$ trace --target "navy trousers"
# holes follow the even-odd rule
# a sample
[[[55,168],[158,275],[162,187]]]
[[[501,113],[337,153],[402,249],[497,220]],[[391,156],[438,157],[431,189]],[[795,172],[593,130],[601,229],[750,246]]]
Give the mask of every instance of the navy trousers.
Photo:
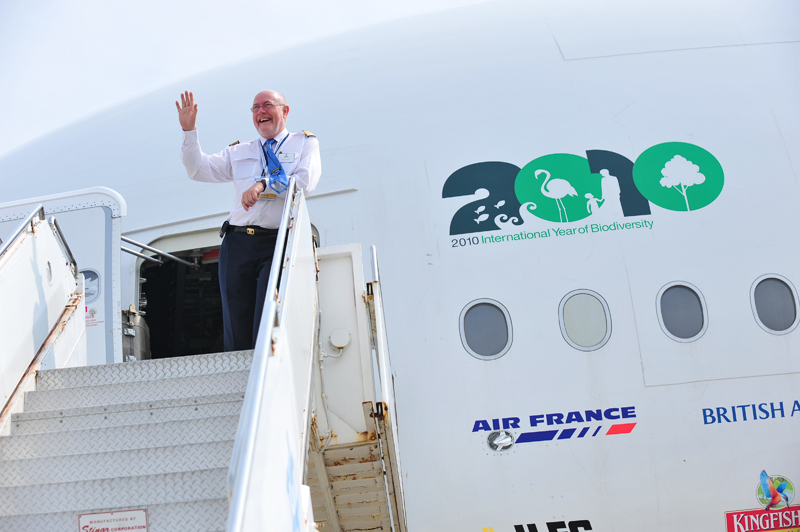
[[[219,263],[219,277],[223,310],[224,342],[225,351],[249,350],[254,348],[263,309],[277,234],[276,230],[268,233],[250,235],[240,232],[229,231],[224,238],[220,248]]]

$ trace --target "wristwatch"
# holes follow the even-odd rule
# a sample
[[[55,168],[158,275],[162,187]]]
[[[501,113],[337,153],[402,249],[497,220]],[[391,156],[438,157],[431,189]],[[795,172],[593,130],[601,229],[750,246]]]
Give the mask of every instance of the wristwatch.
[[[263,188],[262,192],[265,192],[268,188],[268,183],[266,179],[261,179],[260,182],[262,184]]]

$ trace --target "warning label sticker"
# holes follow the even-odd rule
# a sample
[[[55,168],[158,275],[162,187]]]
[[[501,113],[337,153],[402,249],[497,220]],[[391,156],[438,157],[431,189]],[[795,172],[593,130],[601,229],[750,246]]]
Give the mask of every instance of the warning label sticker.
[[[86,307],[85,320],[85,327],[91,327],[96,326],[104,323],[104,320],[98,319],[99,315],[97,310],[94,308],[90,308]]]

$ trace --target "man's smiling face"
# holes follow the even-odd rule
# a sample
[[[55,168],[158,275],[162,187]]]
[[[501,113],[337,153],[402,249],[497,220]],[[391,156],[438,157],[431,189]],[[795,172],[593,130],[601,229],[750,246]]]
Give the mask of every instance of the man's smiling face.
[[[274,91],[262,91],[254,97],[252,112],[254,125],[261,136],[267,139],[273,138],[279,134],[285,128],[286,118],[289,112],[289,106],[285,104],[285,100],[282,95]]]

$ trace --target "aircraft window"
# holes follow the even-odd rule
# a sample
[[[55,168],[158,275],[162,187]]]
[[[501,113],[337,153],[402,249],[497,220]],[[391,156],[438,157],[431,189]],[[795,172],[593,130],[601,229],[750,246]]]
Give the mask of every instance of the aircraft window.
[[[699,289],[688,283],[680,282],[673,282],[663,287],[657,297],[657,310],[661,327],[670,338],[679,342],[691,342],[700,338],[707,328],[708,318],[705,302]]]
[[[757,323],[766,331],[775,334],[785,334],[792,331],[798,325],[798,296],[790,281],[782,276],[772,274],[762,276],[755,281],[751,290],[751,302]]]
[[[606,302],[598,293],[588,290],[576,290],[566,295],[562,300],[559,307],[559,318],[562,334],[567,343],[576,349],[583,351],[592,351],[600,348],[607,343],[611,334],[611,327],[610,312]]]
[[[470,302],[462,311],[460,317],[460,331],[462,343],[469,354],[481,360],[491,360],[503,356],[510,348],[512,341],[511,319],[507,309],[497,301],[489,299],[480,299]]]

